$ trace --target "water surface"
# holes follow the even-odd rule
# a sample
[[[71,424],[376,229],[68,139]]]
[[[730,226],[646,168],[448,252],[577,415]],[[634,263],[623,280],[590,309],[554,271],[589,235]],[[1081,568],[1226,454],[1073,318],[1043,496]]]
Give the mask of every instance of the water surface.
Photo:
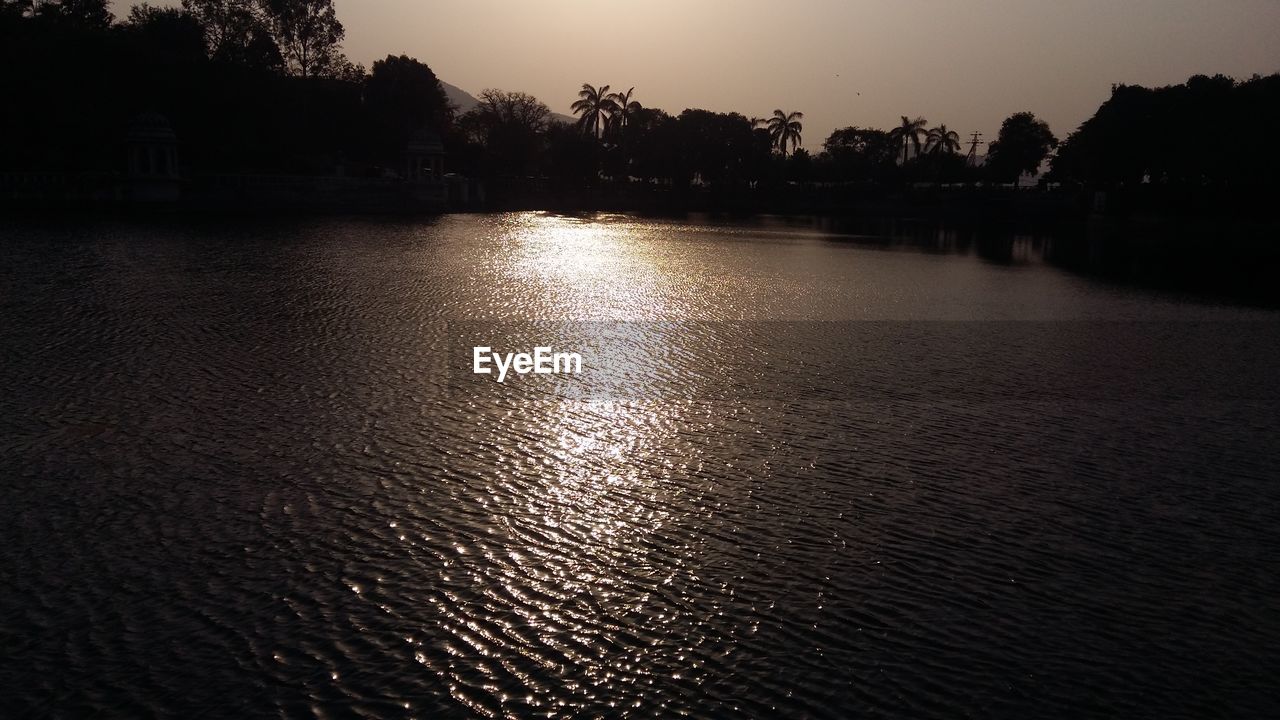
[[[0,584],[0,687],[14,716],[531,717],[1274,717],[1280,706],[1273,670],[1280,665],[1280,531],[1277,312],[1101,281],[1051,265],[1053,237],[1009,238],[994,255],[941,233],[932,245],[782,222],[730,223],[510,214],[406,222],[369,220],[8,224],[0,254]],[[501,384],[467,373],[474,342],[516,351],[541,339],[587,352],[587,371],[577,378],[530,376]]]

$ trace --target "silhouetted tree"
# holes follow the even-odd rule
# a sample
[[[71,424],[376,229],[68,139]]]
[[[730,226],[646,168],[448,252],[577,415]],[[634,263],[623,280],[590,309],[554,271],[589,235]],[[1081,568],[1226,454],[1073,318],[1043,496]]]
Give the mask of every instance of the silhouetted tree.
[[[775,148],[785,157],[788,153],[788,146],[794,149],[802,143],[801,135],[803,128],[801,121],[804,116],[802,112],[785,113],[780,109],[775,109],[773,116],[768,119],[768,130]]]
[[[813,170],[813,160],[809,153],[803,148],[798,148],[786,160],[785,170],[787,179],[795,182],[804,183],[812,180]]]
[[[1059,144],[1046,123],[1038,119],[1030,112],[1019,112],[1009,117],[1002,123],[997,140],[991,144],[987,158],[986,166],[993,179],[1000,182],[1014,182],[1021,174],[1035,174],[1049,152]]]
[[[590,134],[598,139],[602,137],[605,126],[611,116],[618,108],[613,98],[608,92],[610,86],[604,85],[597,88],[584,83],[579,93],[579,99],[570,106],[573,114],[580,115],[579,126],[584,132]]]
[[[258,0],[183,0],[182,7],[194,16],[204,28],[209,56],[214,59],[258,70],[280,71],[285,67],[284,59],[267,23],[265,11]]]
[[[631,118],[643,109],[640,103],[633,100],[634,86],[625,92],[614,92],[607,97],[613,104],[613,109],[607,121],[605,136],[610,141],[610,145],[606,146],[604,157],[605,172],[616,178],[630,178],[630,166],[634,158],[630,148],[636,134],[627,131]]]
[[[598,144],[574,124],[551,121],[548,125],[545,133],[547,144],[549,175],[559,181],[573,185],[593,185],[597,180],[597,162]]]
[[[480,95],[478,105],[461,117],[459,123],[468,140],[480,146],[487,155],[487,163],[483,170],[489,173],[506,174],[526,174],[532,171],[540,148],[540,136],[545,130],[550,112],[547,106],[527,93],[486,89]]]
[[[181,9],[156,7],[143,3],[132,8],[123,29],[129,36],[130,43],[154,62],[172,63],[176,61],[183,65],[191,65],[205,58],[204,29],[196,17]]]
[[[848,151],[863,154],[870,154],[892,142],[890,134],[878,129],[862,128],[852,126],[833,131],[831,135],[823,142],[824,152],[833,153]]]
[[[926,120],[921,116],[911,120],[906,116],[901,116],[901,124],[889,132],[891,139],[902,148],[902,166],[906,165],[909,158],[909,149],[913,149],[918,156],[921,149],[921,138],[925,133]]]
[[[696,109],[686,109],[676,120],[676,149],[673,180],[684,185],[696,178],[710,185],[726,185],[749,180],[750,170],[758,164],[752,160],[756,147],[750,121],[737,113],[719,113]]]
[[[678,138],[678,121],[660,109],[642,108],[631,116],[624,131],[628,173],[643,179],[672,178],[676,173]]]
[[[452,121],[454,110],[438,78],[428,65],[406,55],[388,55],[385,59],[375,61],[365,84],[365,98],[371,112],[397,117],[397,124],[416,131],[426,124],[437,130],[444,130]]]
[[[1143,183],[1201,188],[1206,186],[1233,187],[1233,195],[1280,186],[1280,145],[1251,139],[1250,131],[1270,127],[1280,115],[1280,73],[1239,82],[1224,76],[1193,76],[1184,84],[1155,88],[1127,85],[1115,85],[1108,100],[1062,143],[1050,165],[1053,179],[1101,185],[1132,185]]]
[[[846,127],[833,132],[824,143],[824,151],[836,180],[883,182],[895,172],[896,145],[890,134],[882,130],[856,127]]]
[[[1058,177],[1096,183],[1138,183],[1149,172],[1151,165],[1145,143],[1138,139],[1146,137],[1153,124],[1158,122],[1156,91],[1139,86],[1113,85],[1110,98],[1101,105],[1094,115],[1069,136],[1051,163],[1051,173]]]
[[[947,125],[943,124],[929,130],[926,135],[925,151],[934,155],[955,154],[960,148],[960,140],[957,133],[948,129]]]
[[[631,87],[625,93],[619,92],[611,93],[607,98],[615,105],[608,119],[610,128],[616,130],[620,130],[626,127],[631,117],[641,109],[640,103],[632,99],[635,87]]]
[[[390,161],[399,155],[415,133],[427,128],[443,135],[448,132],[453,120],[453,109],[439,80],[429,66],[411,57],[389,55],[384,59],[374,62],[370,73],[364,84],[364,97],[370,123],[382,161]]]
[[[337,74],[350,68],[338,48],[345,34],[345,28],[337,19],[332,0],[262,0],[268,24],[290,72],[303,77]]]
[[[0,168],[29,170],[119,170],[120,145],[130,118],[145,110],[164,113],[182,139],[184,163],[197,172],[249,171],[327,173],[340,163],[350,171],[373,173],[398,158],[410,136],[426,125],[445,135],[452,166],[489,174],[539,174],[563,182],[594,184],[607,177],[684,185],[697,180],[721,198],[746,198],[748,187],[765,193],[788,181],[819,179],[886,185],[908,176],[947,181],[974,175],[963,167],[957,134],[942,126],[926,131],[923,118],[907,119],[891,131],[847,127],[832,133],[816,158],[800,150],[801,114],[776,111],[770,120],[692,109],[675,116],[639,106],[632,87],[623,93],[585,85],[574,108],[577,124],[549,125],[547,107],[528,95],[486,90],[477,109],[456,121],[438,79],[427,65],[406,56],[386,56],[368,76],[340,53],[341,28],[330,0],[183,0],[181,9],[143,4],[132,8],[126,21],[113,26],[104,0],[0,0],[0,78],[7,106],[24,112],[0,113],[0,136],[21,139],[0,146]],[[1263,126],[1280,115],[1280,74],[1238,82],[1223,76],[1193,76],[1185,84],[1153,89],[1122,85],[1060,148],[1051,165],[1058,179],[1095,184],[1136,184],[1232,187],[1231,198],[1279,184],[1280,144],[1240,140],[1241,119]],[[1037,169],[1056,142],[1046,125],[1027,112],[1006,119],[988,157],[991,176],[1007,180]]]

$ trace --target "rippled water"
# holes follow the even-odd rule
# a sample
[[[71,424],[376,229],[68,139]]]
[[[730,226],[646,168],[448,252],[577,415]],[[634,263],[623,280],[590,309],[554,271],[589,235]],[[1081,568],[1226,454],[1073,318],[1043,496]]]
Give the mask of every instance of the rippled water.
[[[781,221],[743,225],[517,214],[447,217],[431,222],[346,221],[19,225],[0,228],[0,509],[0,679],[7,716],[336,717],[1274,717],[1280,710],[1280,488],[1279,314],[1102,283],[1045,264],[1047,238],[1014,238],[999,255],[830,232]],[[585,353],[582,376],[525,376],[500,384],[469,372],[473,344],[518,351],[543,340]]]

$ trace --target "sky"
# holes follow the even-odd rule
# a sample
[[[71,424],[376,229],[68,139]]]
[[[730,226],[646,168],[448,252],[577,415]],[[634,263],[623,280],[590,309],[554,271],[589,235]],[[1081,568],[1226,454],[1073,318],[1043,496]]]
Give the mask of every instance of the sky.
[[[440,78],[475,95],[489,87],[533,93],[554,111],[566,114],[583,83],[635,89],[635,100],[674,114],[692,107],[766,118],[775,109],[805,112],[803,145],[815,152],[833,129],[852,125],[890,129],[902,115],[924,116],[931,125],[945,124],[965,137],[976,130],[993,140],[1004,117],[1027,109],[1048,122],[1060,139],[1070,133],[1108,97],[1112,83],[1164,85],[1182,82],[1192,75],[1222,73],[1241,78],[1280,71],[1280,0],[768,0],[335,0],[338,16],[346,27],[345,51],[352,60],[367,65],[388,54],[408,54],[428,64]]]

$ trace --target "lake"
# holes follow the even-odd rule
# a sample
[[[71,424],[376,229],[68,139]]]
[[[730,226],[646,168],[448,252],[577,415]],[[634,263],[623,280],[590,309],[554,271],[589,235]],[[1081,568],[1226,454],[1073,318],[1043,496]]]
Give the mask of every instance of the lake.
[[[660,219],[515,213],[426,219],[6,221],[0,228],[0,647],[0,683],[10,717],[862,717],[1275,717],[1280,710],[1280,376],[1280,311],[1068,270],[1053,236],[970,233],[907,222],[859,228],[816,219]],[[514,353],[544,346],[582,353],[581,374],[496,377],[473,373],[474,346]]]

